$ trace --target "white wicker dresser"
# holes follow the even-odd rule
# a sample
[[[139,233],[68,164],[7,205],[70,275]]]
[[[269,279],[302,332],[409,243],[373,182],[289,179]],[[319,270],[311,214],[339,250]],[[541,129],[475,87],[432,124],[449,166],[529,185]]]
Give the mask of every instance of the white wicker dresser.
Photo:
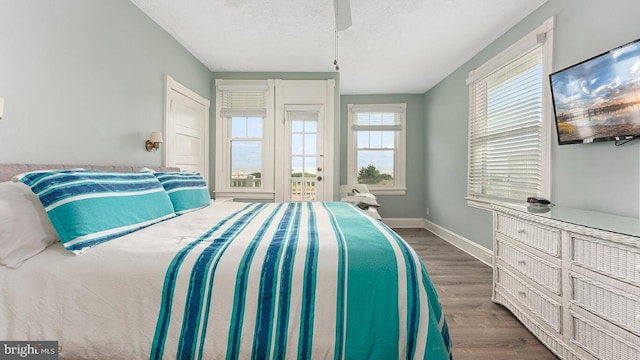
[[[553,206],[549,212],[540,214],[528,212],[526,206],[494,205],[493,220],[494,272],[492,300],[508,308],[533,334],[562,359],[589,359],[640,360],[640,220]]]

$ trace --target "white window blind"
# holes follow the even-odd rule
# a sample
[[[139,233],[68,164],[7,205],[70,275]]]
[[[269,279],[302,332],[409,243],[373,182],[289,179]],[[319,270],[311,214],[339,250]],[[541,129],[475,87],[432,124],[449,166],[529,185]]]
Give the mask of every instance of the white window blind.
[[[265,91],[245,91],[237,90],[235,91],[222,91],[222,99],[221,116],[226,118],[235,117],[265,117],[267,112],[267,106],[266,101],[267,97]]]
[[[353,126],[352,130],[356,131],[361,130],[390,130],[397,131],[401,130],[401,115],[402,109],[388,108],[374,109],[376,108],[361,108],[355,107],[352,108],[353,116]]]
[[[468,191],[469,198],[484,198],[511,201],[525,201],[528,196],[541,196],[543,187],[543,46],[537,45],[532,49],[508,62],[486,75],[473,80],[470,85],[469,148]]]

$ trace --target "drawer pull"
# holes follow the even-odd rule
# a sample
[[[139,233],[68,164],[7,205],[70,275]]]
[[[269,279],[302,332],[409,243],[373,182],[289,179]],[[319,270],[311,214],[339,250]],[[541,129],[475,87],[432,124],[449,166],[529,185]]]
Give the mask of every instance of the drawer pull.
[[[516,293],[519,293],[517,294],[524,297],[525,295],[526,297],[526,292],[522,290],[520,290]]]
[[[526,265],[526,260],[522,259],[518,259],[520,260],[517,260],[517,263],[521,265]]]
[[[526,230],[524,229],[518,229],[517,232],[519,235],[522,235],[526,233]]]

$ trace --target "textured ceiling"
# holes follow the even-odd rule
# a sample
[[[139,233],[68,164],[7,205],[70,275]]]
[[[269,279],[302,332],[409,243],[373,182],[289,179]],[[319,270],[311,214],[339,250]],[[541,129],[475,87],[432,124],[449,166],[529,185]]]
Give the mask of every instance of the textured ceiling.
[[[542,0],[351,0],[353,26],[339,33],[340,94],[375,94],[424,93],[546,1]],[[335,57],[334,12],[332,0],[132,0],[140,9],[161,26],[213,72],[335,72],[333,61]]]

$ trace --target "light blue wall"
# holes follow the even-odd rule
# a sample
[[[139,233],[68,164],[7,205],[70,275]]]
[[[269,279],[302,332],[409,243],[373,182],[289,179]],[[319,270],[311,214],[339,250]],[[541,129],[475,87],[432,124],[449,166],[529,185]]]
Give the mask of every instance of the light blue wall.
[[[335,80],[334,105],[335,110],[334,115],[335,119],[340,119],[340,97],[339,93],[340,87],[340,77],[338,72],[320,72],[316,73],[310,72],[214,72],[211,87],[212,98],[211,101],[211,112],[210,117],[212,121],[210,128],[210,157],[212,166],[210,168],[210,184],[214,184],[215,176],[215,126],[214,122],[216,118],[215,113],[216,106],[215,101],[215,79],[242,80],[264,80],[271,79],[294,80],[324,80],[331,79]],[[341,159],[339,148],[340,140],[340,129],[337,125],[334,129],[335,144],[334,155],[334,173],[339,174]],[[339,185],[339,180],[337,176],[334,180],[334,185],[336,200],[338,196],[337,190]]]
[[[165,74],[169,75],[206,98],[212,98],[212,79],[219,78],[335,79],[339,90],[339,73],[212,73],[128,0],[0,0],[0,95],[6,99],[5,118],[0,121],[0,162],[83,163],[133,165],[161,165],[161,152],[149,153],[142,148],[150,130],[163,128]],[[340,96],[336,90],[336,117],[342,120],[336,130],[336,169],[341,172],[334,185],[346,181],[346,162],[340,161],[346,147],[346,110],[347,103],[403,101],[408,103],[408,194],[400,197],[380,197],[383,217],[425,217],[426,208],[430,210],[429,220],[486,247],[491,248],[491,219],[489,212],[468,208],[466,201],[468,90],[465,81],[468,73],[535,28],[552,15],[556,15],[554,69],[560,69],[637,38],[637,15],[640,11],[640,1],[550,0],[548,2],[424,95],[392,95]],[[552,150],[552,200],[560,205],[638,217],[640,194],[640,145],[636,141],[618,149],[611,143],[559,146],[554,143]],[[215,139],[215,127],[211,126],[211,139]],[[212,101],[212,120],[215,105]]]
[[[399,94],[397,95],[341,95],[341,121],[340,128],[342,134],[341,138],[340,151],[344,160],[341,167],[340,176],[341,183],[345,184],[347,180],[347,166],[346,162],[347,146],[347,131],[348,115],[347,108],[348,104],[374,104],[397,103],[407,103],[406,121],[407,125],[406,140],[407,144],[406,151],[406,179],[407,191],[404,196],[377,196],[377,200],[381,206],[379,210],[381,216],[392,218],[425,218],[424,195],[425,184],[428,179],[423,178],[424,170],[423,155],[425,143],[423,135],[424,129],[424,96],[420,94]]]
[[[483,246],[491,248],[491,217],[489,212],[470,208],[466,204],[468,91],[465,81],[469,71],[479,66],[553,16],[557,16],[554,41],[554,69],[558,70],[633,40],[639,37],[638,16],[640,12],[640,2],[636,0],[550,0],[425,94],[425,160],[425,207],[431,210],[427,219]],[[639,158],[640,146],[637,141],[621,147],[614,147],[613,142],[558,146],[555,137],[552,141],[552,200],[559,205],[638,218],[640,194],[639,171]]]
[[[183,47],[128,0],[0,0],[0,96],[5,97],[5,117],[0,122],[0,162],[65,163],[75,164],[162,165],[162,151],[151,153],[144,150],[144,141],[152,130],[162,130],[164,123],[165,74],[167,74],[206,98],[210,98],[211,72],[189,53]]]

